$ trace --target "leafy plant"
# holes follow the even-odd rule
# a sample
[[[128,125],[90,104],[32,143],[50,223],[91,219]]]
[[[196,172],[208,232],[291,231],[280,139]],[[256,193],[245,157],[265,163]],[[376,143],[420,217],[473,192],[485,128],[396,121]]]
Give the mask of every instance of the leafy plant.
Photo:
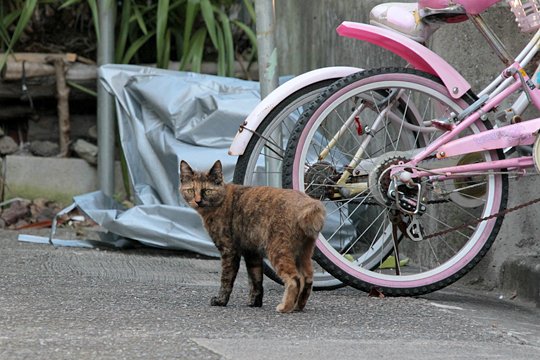
[[[168,68],[171,60],[178,60],[180,69],[200,72],[203,61],[208,59],[217,62],[219,75],[234,76],[234,64],[237,57],[246,57],[251,63],[256,53],[256,37],[250,25],[256,20],[252,0],[177,0],[123,0],[118,6],[116,22],[116,39],[115,63],[127,63],[155,61],[158,67]],[[0,6],[0,39],[6,52],[0,60],[0,69],[4,66],[8,53],[12,51],[37,7],[41,4],[56,4],[59,10],[65,10],[78,6],[87,6],[92,15],[94,32],[98,42],[100,38],[98,4],[97,0],[9,0],[9,6]],[[241,21],[236,14],[243,8],[247,14],[247,21]],[[115,6],[115,0],[108,0],[105,6]],[[240,39],[244,44],[242,49]],[[250,46],[245,46],[246,41]]]
[[[5,7],[0,5],[0,37],[2,48],[6,49],[3,55],[0,59],[0,70],[4,67],[7,60],[7,56],[11,51],[26,27],[38,3],[38,0],[28,0],[18,4],[14,4],[16,9],[4,15]],[[14,32],[10,36],[8,29],[16,23]]]

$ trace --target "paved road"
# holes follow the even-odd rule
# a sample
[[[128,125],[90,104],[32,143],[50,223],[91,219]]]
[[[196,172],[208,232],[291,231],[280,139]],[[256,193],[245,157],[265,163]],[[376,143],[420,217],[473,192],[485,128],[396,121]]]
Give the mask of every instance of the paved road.
[[[274,310],[281,297],[281,287],[266,279],[265,305],[259,309],[247,308],[247,281],[244,274],[239,278],[229,306],[225,308],[209,307],[209,299],[218,289],[219,262],[179,253],[150,250],[119,251],[73,248],[61,248],[18,242],[15,233],[1,232],[0,240],[0,359],[285,359],[327,359],[341,357],[359,359],[388,358],[411,359],[527,359],[540,358],[540,310],[532,305],[499,298],[498,292],[486,293],[473,289],[457,286],[418,298],[372,298],[363,293],[350,288],[314,293],[305,312],[283,315]]]

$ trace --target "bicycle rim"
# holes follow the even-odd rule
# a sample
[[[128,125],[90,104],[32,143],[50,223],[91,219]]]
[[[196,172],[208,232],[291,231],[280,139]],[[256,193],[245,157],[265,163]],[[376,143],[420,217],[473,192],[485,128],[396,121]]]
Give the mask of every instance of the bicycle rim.
[[[274,110],[269,113],[257,129],[257,133],[253,135],[243,155],[240,156],[235,167],[234,182],[238,184],[249,185],[281,187],[282,172],[282,162],[285,148],[291,132],[307,105],[316,99],[319,94],[337,79],[333,79],[312,84],[293,93],[280,103]],[[313,290],[332,290],[345,285],[318,265],[314,264],[314,277]],[[274,281],[282,284],[281,280],[272,267],[267,259],[265,259],[264,274]]]
[[[451,112],[458,113],[469,104],[462,99],[454,100],[437,78],[414,70],[406,69],[379,69],[353,75],[341,80],[326,91],[312,108],[304,114],[294,130],[285,156],[284,183],[321,199],[326,204],[329,217],[321,235],[318,240],[315,258],[329,272],[347,284],[366,291],[376,288],[388,295],[408,295],[428,293],[454,282],[467,272],[482,258],[493,242],[503,218],[496,218],[416,242],[399,231],[394,243],[391,219],[397,216],[389,195],[389,172],[392,166],[408,159],[442,133],[430,125],[429,120],[448,118]],[[498,212],[507,204],[507,180],[505,174],[490,172],[436,182],[424,180],[419,182],[423,198],[417,202],[426,207],[421,216],[406,216],[400,213],[400,220],[408,227],[417,225],[422,236],[440,232]],[[432,159],[418,163],[419,168],[434,170],[438,167],[497,160],[503,155],[496,151],[487,151],[439,161]],[[337,183],[355,156],[359,158],[347,183]],[[490,126],[478,120],[465,135],[487,130]],[[331,140],[339,130],[346,128],[334,146]]]

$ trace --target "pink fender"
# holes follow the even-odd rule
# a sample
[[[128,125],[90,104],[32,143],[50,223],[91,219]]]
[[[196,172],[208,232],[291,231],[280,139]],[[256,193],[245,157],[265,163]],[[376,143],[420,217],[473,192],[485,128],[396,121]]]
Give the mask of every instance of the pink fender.
[[[255,131],[267,115],[282,101],[288,96],[298,90],[309,85],[322,81],[330,79],[336,79],[344,77],[363,70],[363,69],[352,67],[346,67],[336,66],[317,69],[300,75],[291,79],[280,86],[273,91],[258,104],[247,117],[243,125],[246,129],[240,129],[237,133],[229,149],[229,155],[238,156],[243,154],[253,134],[251,130]]]
[[[434,52],[422,45],[396,32],[367,24],[351,22],[343,22],[337,29],[338,35],[353,38],[368,42],[386,49],[396,54],[407,61],[416,69],[424,71],[439,77],[447,88],[450,95],[454,98],[459,98],[465,94],[471,87],[469,83],[451,66],[447,62]]]

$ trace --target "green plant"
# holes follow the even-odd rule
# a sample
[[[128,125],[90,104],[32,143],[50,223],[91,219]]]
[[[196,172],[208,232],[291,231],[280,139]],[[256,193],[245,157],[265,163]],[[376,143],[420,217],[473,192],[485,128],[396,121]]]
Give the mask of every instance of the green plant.
[[[256,56],[256,36],[250,25],[255,21],[253,0],[190,0],[123,0],[118,5],[116,25],[115,63],[156,62],[158,67],[168,68],[171,60],[178,60],[180,70],[189,69],[200,73],[203,60],[217,61],[219,75],[234,76],[234,62],[237,57],[247,58],[251,62]],[[0,38],[4,53],[0,61],[0,70],[6,62],[8,52],[11,52],[37,8],[44,3],[55,7],[60,11],[85,6],[91,14],[96,40],[100,40],[99,23],[98,0],[9,0],[0,5]],[[242,7],[248,15],[246,22],[242,21],[235,15]],[[104,6],[116,6],[116,0],[107,0]],[[239,47],[240,39],[244,44],[244,48]],[[246,41],[250,46],[245,46]]]
[[[228,11],[239,5],[237,1],[225,0],[159,0],[150,2],[138,0],[123,0],[118,10],[115,61],[119,63],[130,63],[135,59],[143,56],[143,49],[151,44],[154,48],[155,60],[158,67],[167,68],[172,56],[180,62],[179,70],[184,70],[189,67],[192,71],[200,72],[202,63],[204,58],[214,56],[217,62],[219,75],[230,76],[234,75],[234,64],[236,52],[234,34],[240,35],[244,34],[251,44],[249,58],[253,59],[256,49],[256,38],[255,34],[249,25],[237,19],[230,19]],[[255,21],[253,5],[252,0],[243,0],[242,4],[246,9],[251,22]],[[83,0],[68,0],[62,7],[68,7]],[[86,0],[91,8],[95,4],[95,0]],[[93,12],[96,17],[98,11]]]
[[[23,32],[29,21],[38,3],[38,0],[28,0],[26,1],[8,1],[7,3],[0,6],[0,38],[2,46],[1,47],[5,50],[3,55],[0,59],[0,71],[4,67],[7,60],[7,56],[11,51]],[[9,28],[13,26],[15,24],[15,28],[12,34],[10,34]],[[7,9],[13,9],[10,11]]]

